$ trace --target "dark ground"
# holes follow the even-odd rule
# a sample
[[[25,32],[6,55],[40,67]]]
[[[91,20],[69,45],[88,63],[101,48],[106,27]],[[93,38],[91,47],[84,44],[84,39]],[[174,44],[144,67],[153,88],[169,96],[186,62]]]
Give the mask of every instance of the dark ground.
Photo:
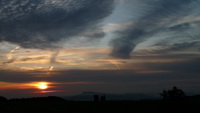
[[[200,113],[200,102],[198,101],[170,101],[154,100],[134,101],[106,101],[102,102],[84,101],[78,101],[50,100],[14,100],[10,101],[0,102],[0,113]]]

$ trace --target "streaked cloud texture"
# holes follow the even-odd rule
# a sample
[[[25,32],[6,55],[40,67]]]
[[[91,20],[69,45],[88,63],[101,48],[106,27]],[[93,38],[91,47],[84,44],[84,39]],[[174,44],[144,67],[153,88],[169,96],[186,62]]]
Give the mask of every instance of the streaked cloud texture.
[[[198,31],[200,30],[199,23],[200,19],[199,18],[199,6],[198,8],[200,1],[198,0],[175,0],[177,1],[171,0],[162,0],[140,1],[136,1],[138,0],[132,2],[137,2],[141,4],[142,4],[146,5],[140,9],[144,11],[141,13],[137,15],[139,15],[138,19],[133,18],[133,24],[127,27],[116,32],[116,36],[117,38],[111,41],[111,46],[112,44],[113,48],[111,55],[115,57],[122,58],[129,58],[131,57],[131,53],[138,44],[147,40],[150,38],[154,37],[156,35],[162,35],[162,37],[158,37],[158,41],[154,43],[156,44],[154,45],[163,45],[163,44],[167,45],[172,46],[172,47],[177,46],[181,48],[183,46],[189,46],[187,47],[193,46],[194,42],[198,41],[198,45],[199,43],[199,37],[200,35]],[[132,15],[133,15],[140,12],[134,12],[135,7],[137,7],[137,3],[134,3],[132,9]],[[129,2],[131,1],[127,1],[125,2]]]
[[[91,0],[56,0],[58,1],[52,0],[36,0],[32,1],[28,0],[5,0],[1,1],[1,6],[0,10],[1,14],[0,21],[1,26],[0,37],[1,35],[0,41],[6,41],[17,44],[25,48],[42,48],[40,49],[60,47],[54,43],[68,39],[78,37],[83,37],[83,36],[88,38],[88,40],[93,40],[101,38],[105,35],[103,31],[98,23],[102,21],[105,17],[112,13],[113,5],[114,5],[113,0],[95,0],[97,1]]]

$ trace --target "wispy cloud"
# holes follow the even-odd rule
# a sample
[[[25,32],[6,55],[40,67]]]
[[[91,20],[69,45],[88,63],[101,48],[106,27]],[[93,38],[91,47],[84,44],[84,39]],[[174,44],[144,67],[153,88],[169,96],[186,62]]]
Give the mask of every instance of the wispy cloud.
[[[145,10],[140,15],[140,17],[136,20],[134,19],[135,22],[130,26],[116,32],[116,38],[110,42],[113,48],[111,55],[115,57],[122,58],[130,58],[131,53],[138,44],[152,37],[157,34],[161,34],[166,35],[164,40],[161,36],[160,42],[164,42],[163,41],[167,44],[175,46],[178,45],[175,43],[184,43],[188,41],[192,42],[193,41],[199,40],[200,33],[196,32],[200,29],[199,24],[199,19],[198,19],[200,15],[198,15],[199,9],[198,5],[200,2],[199,0],[175,0],[177,1],[171,0],[154,0],[150,1],[141,1],[139,2],[147,5],[140,10]],[[136,13],[138,13],[133,10],[132,14]],[[188,19],[191,18],[193,19]]]

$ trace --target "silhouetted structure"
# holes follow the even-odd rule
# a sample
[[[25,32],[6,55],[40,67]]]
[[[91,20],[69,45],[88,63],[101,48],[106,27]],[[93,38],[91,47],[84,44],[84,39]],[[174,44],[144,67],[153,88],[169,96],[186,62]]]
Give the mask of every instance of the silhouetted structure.
[[[180,89],[179,89],[175,86],[171,89],[173,90],[165,90],[160,94],[163,98],[165,100],[179,100],[184,98],[185,97],[185,93]]]
[[[104,94],[102,97],[101,95],[100,101],[106,101],[106,96]]]
[[[99,101],[99,95],[94,95],[93,98],[94,96],[94,101],[97,102]]]
[[[2,96],[0,96],[0,102],[4,102],[7,101],[7,98],[6,98]]]

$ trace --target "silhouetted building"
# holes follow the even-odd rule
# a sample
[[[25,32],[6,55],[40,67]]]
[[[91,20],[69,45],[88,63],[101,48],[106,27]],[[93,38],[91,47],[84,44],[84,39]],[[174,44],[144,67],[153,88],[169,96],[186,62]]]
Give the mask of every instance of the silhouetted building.
[[[93,98],[94,96],[94,101],[97,102],[99,101],[99,95],[94,95]]]
[[[106,101],[106,96],[104,94],[102,97],[101,95],[100,101]]]

